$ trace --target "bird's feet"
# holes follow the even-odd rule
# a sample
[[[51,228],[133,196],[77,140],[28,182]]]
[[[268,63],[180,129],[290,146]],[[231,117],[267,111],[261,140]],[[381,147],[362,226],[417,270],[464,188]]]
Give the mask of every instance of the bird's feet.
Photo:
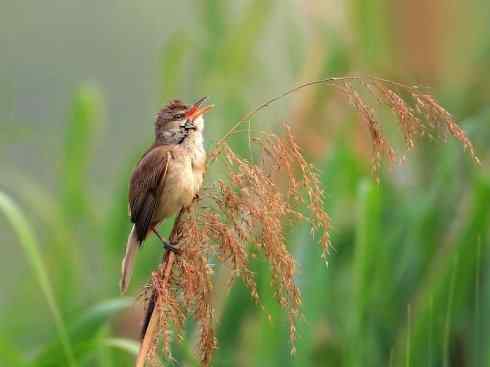
[[[170,242],[170,241],[165,240],[161,243],[163,243],[165,250],[170,251],[177,255],[181,255],[182,254],[182,250],[177,247],[176,244]]]
[[[181,255],[182,254],[182,250],[178,249],[176,246],[176,244],[169,241],[163,238],[162,237],[154,227],[152,230],[159,239],[163,245],[165,250],[170,251],[177,255]]]

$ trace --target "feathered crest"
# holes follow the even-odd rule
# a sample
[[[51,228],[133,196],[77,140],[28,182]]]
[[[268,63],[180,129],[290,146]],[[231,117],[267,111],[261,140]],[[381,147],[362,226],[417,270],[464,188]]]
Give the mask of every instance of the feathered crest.
[[[171,101],[159,111],[156,117],[156,122],[155,120],[156,125],[164,123],[168,121],[172,120],[176,112],[180,111],[187,110],[189,106],[188,106],[181,101],[181,100],[176,99]]]

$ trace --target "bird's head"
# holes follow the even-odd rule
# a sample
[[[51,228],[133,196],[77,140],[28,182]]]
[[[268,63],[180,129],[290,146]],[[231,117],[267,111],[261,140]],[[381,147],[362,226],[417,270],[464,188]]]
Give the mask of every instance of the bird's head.
[[[164,143],[171,144],[176,142],[173,140],[179,140],[188,135],[189,131],[193,130],[202,131],[204,127],[204,120],[203,115],[209,111],[214,107],[213,105],[201,106],[208,97],[203,97],[190,106],[186,105],[181,100],[173,100],[158,113],[155,123],[155,135],[157,140]]]

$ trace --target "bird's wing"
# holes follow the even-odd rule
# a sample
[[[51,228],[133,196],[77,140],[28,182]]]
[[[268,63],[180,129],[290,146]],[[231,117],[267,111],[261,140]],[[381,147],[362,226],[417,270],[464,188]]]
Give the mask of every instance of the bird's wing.
[[[129,205],[131,220],[135,225],[137,238],[140,243],[144,240],[149,229],[159,202],[160,195],[165,184],[165,178],[172,155],[171,152],[172,146],[158,146],[149,150],[139,162],[132,175],[129,188]]]

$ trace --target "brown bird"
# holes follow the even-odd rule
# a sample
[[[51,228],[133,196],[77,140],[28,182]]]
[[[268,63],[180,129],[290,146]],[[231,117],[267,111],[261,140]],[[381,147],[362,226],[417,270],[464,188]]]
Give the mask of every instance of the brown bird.
[[[207,97],[203,97],[190,107],[177,100],[172,101],[158,113],[155,123],[155,140],[153,144],[144,154],[138,163],[131,176],[129,187],[129,213],[133,226],[128,239],[124,258],[122,262],[122,274],[120,284],[121,292],[126,292],[132,272],[136,250],[140,247],[150,232],[154,232],[168,250],[175,250],[172,244],[162,238],[156,228],[163,220],[178,212],[184,207],[189,206],[200,189],[203,179],[206,157],[203,141],[204,120],[202,116],[214,106],[200,107]]]

